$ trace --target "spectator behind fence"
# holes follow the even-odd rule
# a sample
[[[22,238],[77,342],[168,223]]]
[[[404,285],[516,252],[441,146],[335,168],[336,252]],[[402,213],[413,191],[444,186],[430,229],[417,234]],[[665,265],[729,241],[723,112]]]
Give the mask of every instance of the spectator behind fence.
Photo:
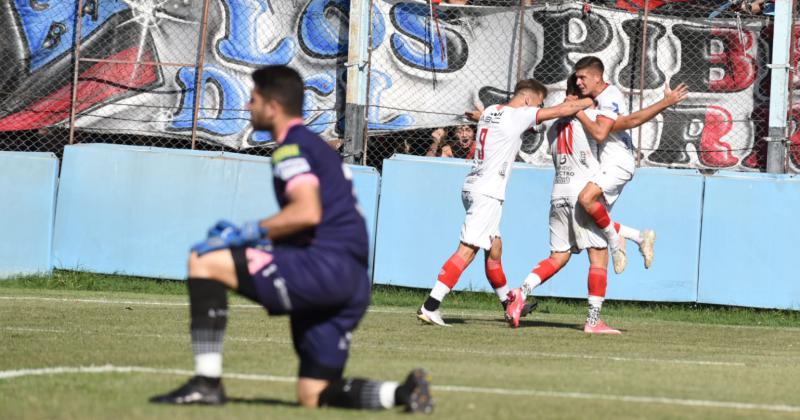
[[[444,128],[439,128],[431,132],[431,144],[426,154],[427,156],[450,157],[465,159],[473,159],[475,150],[475,131],[474,126],[465,124],[453,127],[451,131],[452,135],[448,137],[448,130]]]

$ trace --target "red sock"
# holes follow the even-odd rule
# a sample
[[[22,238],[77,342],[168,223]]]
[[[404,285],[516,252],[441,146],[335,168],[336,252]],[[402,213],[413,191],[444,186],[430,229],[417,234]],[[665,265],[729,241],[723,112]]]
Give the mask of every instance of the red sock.
[[[587,212],[592,218],[595,221],[596,225],[602,229],[608,227],[611,222],[610,217],[605,207],[602,203],[598,202],[594,202],[587,210]]]
[[[461,256],[456,253],[454,253],[444,264],[438,276],[438,280],[449,287],[451,289],[455,286],[467,265],[466,261]]]
[[[615,222],[614,223],[614,227],[616,232],[619,233],[621,225],[619,223]]]
[[[491,284],[492,288],[497,289],[506,286],[507,282],[506,277],[503,270],[501,260],[494,260],[487,257],[485,267],[485,273],[487,278]]]
[[[588,284],[589,296],[605,297],[607,286],[607,269],[602,267],[592,266],[589,271]]]
[[[531,271],[537,275],[542,282],[543,283],[551,277],[560,270],[559,266],[556,260],[552,258],[547,259],[543,260]]]

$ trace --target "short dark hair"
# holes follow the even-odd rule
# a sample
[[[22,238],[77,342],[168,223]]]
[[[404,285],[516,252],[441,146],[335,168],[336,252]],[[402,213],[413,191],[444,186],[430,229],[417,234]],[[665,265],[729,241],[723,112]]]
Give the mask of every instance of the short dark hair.
[[[580,91],[577,85],[577,77],[575,73],[571,73],[567,80],[566,95],[571,96],[580,96]]]
[[[524,90],[530,90],[534,92],[538,93],[542,95],[543,99],[547,97],[548,89],[540,82],[534,79],[524,79],[517,82],[514,89],[514,95],[515,95]]]
[[[575,71],[579,70],[591,68],[596,70],[603,74],[604,72],[604,65],[602,61],[598,58],[594,56],[586,56],[577,61],[575,65]]]
[[[301,116],[302,112],[304,96],[304,83],[299,73],[295,70],[287,66],[277,65],[263,67],[253,72],[252,77],[255,84],[255,90],[267,100],[273,100],[279,103],[284,109],[287,115],[294,116]]]

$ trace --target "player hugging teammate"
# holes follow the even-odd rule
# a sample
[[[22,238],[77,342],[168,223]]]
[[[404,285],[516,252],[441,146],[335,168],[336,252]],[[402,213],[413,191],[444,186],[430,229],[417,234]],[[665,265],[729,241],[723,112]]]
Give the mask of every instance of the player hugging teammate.
[[[505,309],[508,291],[501,262],[502,246],[499,229],[506,188],[512,169],[512,165],[521,147],[523,132],[551,119],[574,115],[580,110],[589,107],[593,102],[589,99],[578,99],[549,108],[540,108],[547,94],[547,89],[537,81],[530,79],[520,81],[516,84],[512,98],[508,103],[489,106],[481,114],[477,128],[477,145],[472,169],[466,178],[462,190],[462,200],[466,213],[457,250],[445,263],[429,296],[417,313],[418,318],[427,323],[440,326],[447,326],[441,315],[440,304],[457,283],[462,273],[475,257],[479,249],[484,249],[486,276]]]
[[[484,249],[486,276],[504,308],[507,320],[516,327],[525,311],[524,299],[531,291],[559,271],[569,259],[570,254],[587,248],[592,266],[589,277],[590,310],[585,329],[587,333],[620,333],[601,322],[599,316],[607,285],[608,248],[610,244],[616,273],[622,273],[627,263],[624,239],[630,239],[638,244],[647,268],[652,264],[655,233],[650,230],[640,231],[611,221],[609,212],[625,185],[632,179],[635,166],[631,138],[625,131],[643,124],[668,107],[683,100],[688,92],[684,85],[673,91],[666,87],[664,99],[628,117],[621,91],[603,81],[603,63],[595,57],[587,57],[576,63],[576,72],[571,78],[570,92],[565,102],[552,108],[540,108],[548,91],[540,82],[530,79],[517,82],[512,99],[506,104],[488,106],[480,115],[476,134],[477,144],[473,167],[462,188],[462,200],[466,213],[457,250],[443,265],[429,296],[417,313],[419,319],[432,325],[447,326],[439,308],[446,295],[454,288],[464,270],[474,259],[479,249]],[[502,244],[499,228],[506,188],[514,161],[520,149],[522,133],[552,119],[559,119],[547,128],[556,174],[551,203],[551,257],[539,263],[526,280],[522,288],[509,293],[501,262]]]
[[[625,239],[631,239],[639,245],[647,269],[651,266],[654,253],[655,233],[650,230],[640,231],[611,221],[609,212],[627,183],[632,179],[635,166],[631,138],[624,130],[639,126],[670,106],[682,101],[689,92],[683,84],[673,91],[666,87],[664,99],[628,117],[621,91],[603,81],[603,63],[595,57],[586,57],[576,62],[576,72],[568,80],[566,103],[582,97],[594,98],[593,107],[578,112],[575,116],[557,120],[547,128],[547,136],[556,173],[551,194],[551,206],[549,219],[551,256],[540,262],[526,278],[521,288],[514,289],[509,294],[506,316],[512,326],[518,327],[520,316],[524,313],[525,299],[537,287],[554,275],[569,261],[571,254],[587,250],[590,263],[588,278],[588,295],[589,309],[584,331],[591,334],[622,334],[617,330],[609,327],[599,318],[607,287],[608,250],[611,249],[616,273],[621,273],[626,266]]]

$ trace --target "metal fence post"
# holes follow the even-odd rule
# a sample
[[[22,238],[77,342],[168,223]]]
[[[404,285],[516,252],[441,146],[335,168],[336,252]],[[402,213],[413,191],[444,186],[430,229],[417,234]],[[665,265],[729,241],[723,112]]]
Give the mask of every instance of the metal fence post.
[[[73,57],[74,57],[71,92],[69,128],[69,143],[70,145],[74,144],[76,115],[77,89],[77,85],[79,77],[80,68],[79,66],[81,61],[80,54],[83,16],[84,0],[78,0],[76,15],[74,41],[74,50]]]
[[[199,47],[196,64],[195,74],[194,99],[192,119],[191,142],[192,151],[196,149],[197,131],[201,99],[203,94],[202,90],[203,82],[203,70],[205,58],[207,40],[208,24],[209,6],[210,0],[204,0],[202,15],[202,20],[199,37]]]
[[[645,81],[645,72],[644,72],[647,54],[647,39],[649,11],[649,0],[645,0],[644,7],[644,15],[642,23],[641,38],[641,48],[639,80],[639,99],[638,110],[643,109],[643,101]],[[642,135],[642,127],[641,124],[638,128],[637,137],[636,160],[636,168],[641,166],[642,153],[641,149]]]
[[[767,139],[767,173],[785,173],[785,163],[787,132],[787,125],[790,73],[790,56],[792,27],[793,23],[792,0],[776,0],[775,5],[773,48],[771,71],[771,79],[769,117],[769,130]]]
[[[350,3],[349,24],[349,35],[346,96],[344,145],[345,159],[347,163],[360,163],[365,140],[367,111],[366,107],[368,91],[368,65],[370,20],[370,0],[355,0]]]
[[[523,77],[522,61],[524,36],[524,30],[525,0],[519,0],[519,8],[518,12],[519,16],[518,23],[518,28],[519,28],[517,37],[518,41],[517,50],[517,64],[516,81],[519,82]]]

